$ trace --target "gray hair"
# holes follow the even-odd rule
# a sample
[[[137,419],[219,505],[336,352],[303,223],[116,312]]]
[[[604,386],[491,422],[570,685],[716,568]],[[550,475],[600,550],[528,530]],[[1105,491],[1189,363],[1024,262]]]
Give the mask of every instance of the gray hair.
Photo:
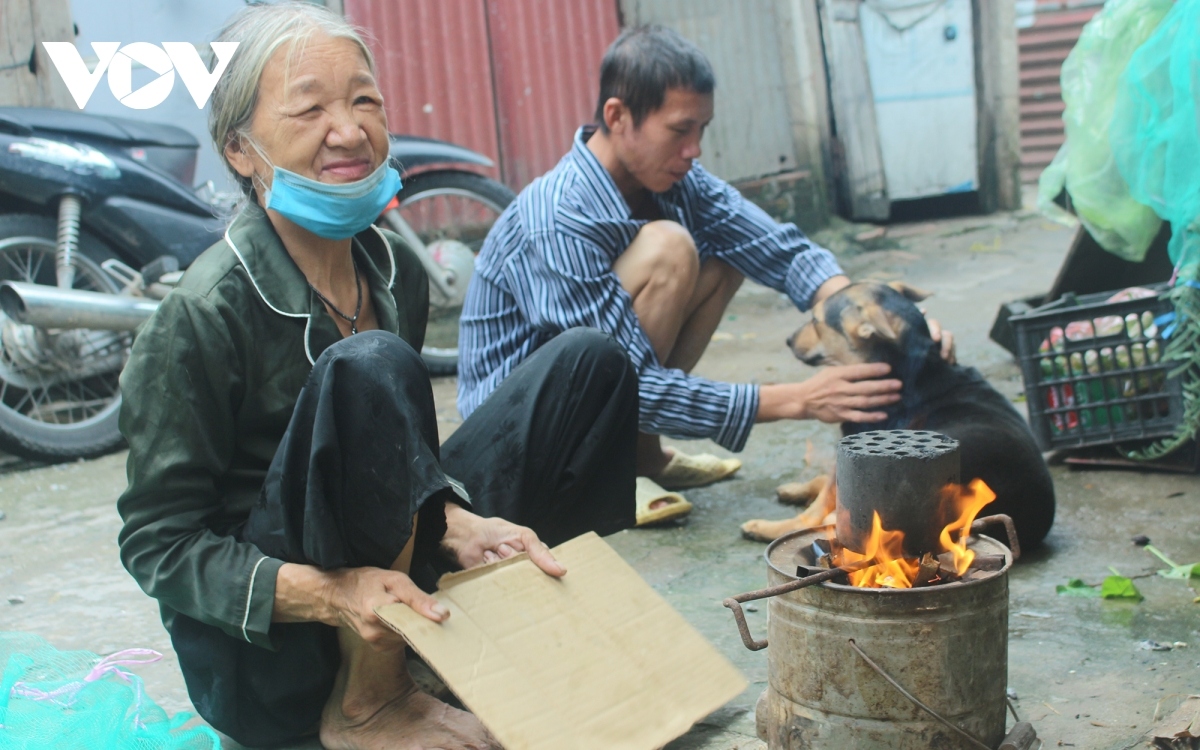
[[[258,101],[259,83],[265,66],[275,52],[285,45],[290,45],[292,57],[300,53],[315,33],[322,33],[330,37],[349,39],[358,45],[372,74],[376,71],[374,58],[359,29],[325,8],[308,2],[282,2],[274,4],[251,5],[237,12],[221,31],[215,41],[235,42],[239,45],[228,67],[219,80],[211,96],[208,128],[218,153],[224,160],[224,150],[231,140],[248,138],[250,124]],[[249,197],[253,187],[252,180],[239,174],[226,162],[244,197]]]

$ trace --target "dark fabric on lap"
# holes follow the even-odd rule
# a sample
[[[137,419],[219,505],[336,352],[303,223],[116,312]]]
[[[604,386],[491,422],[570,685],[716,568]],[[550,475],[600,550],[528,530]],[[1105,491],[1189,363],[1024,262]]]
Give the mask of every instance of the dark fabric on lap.
[[[319,359],[296,405],[291,424],[269,469],[260,503],[251,513],[243,535],[267,555],[287,561],[302,561],[327,569],[370,566],[387,568],[393,564],[411,533],[412,517],[428,497],[450,487],[439,465],[437,424],[430,381],[419,355],[397,337],[372,330],[344,340]]]
[[[631,362],[613,338],[594,329],[578,328],[562,333],[521,364],[442,446],[442,464],[448,473],[463,483],[471,495],[475,512],[485,516],[499,516],[534,529],[550,547],[589,531],[604,535],[633,526],[637,420],[637,378]]]
[[[260,499],[238,536],[271,557],[331,569],[343,567],[391,567],[411,534],[412,517],[428,498],[450,487],[439,467],[435,412],[428,374],[418,354],[397,336],[371,330],[329,346],[314,365],[269,470]],[[259,746],[285,743],[314,734],[340,662],[335,629],[318,623],[281,623],[271,626],[272,651],[231,638],[218,629],[179,614],[172,627],[172,638],[194,705],[209,722],[244,745]]]
[[[439,450],[434,404],[428,374],[418,354],[397,336],[376,331],[362,333],[329,346],[315,364],[270,469],[261,497],[239,535],[273,558],[322,567],[390,567],[411,535],[412,517],[420,511],[413,578],[429,587],[446,565],[430,556],[445,530],[442,502],[455,499],[444,471],[466,486],[477,514],[502,517],[532,527],[551,546],[588,530],[607,534],[633,525],[638,382],[627,356],[603,333],[579,328],[559,336],[522,364]],[[297,741],[315,733],[340,663],[336,629],[317,623],[275,624],[271,626],[272,651],[230,637],[220,630],[179,614],[170,633],[194,706],[212,725],[246,746],[271,746]]]

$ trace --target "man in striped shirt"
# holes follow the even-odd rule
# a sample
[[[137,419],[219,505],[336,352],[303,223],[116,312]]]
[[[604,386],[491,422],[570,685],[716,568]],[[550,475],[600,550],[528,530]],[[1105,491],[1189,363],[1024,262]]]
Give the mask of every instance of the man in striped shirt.
[[[659,27],[641,27],[625,31],[608,50],[602,63],[597,125],[579,129],[569,152],[554,169],[525,188],[494,226],[478,257],[461,318],[458,407],[465,419],[529,354],[571,327],[593,327],[611,334],[629,353],[639,374],[640,418],[639,473],[672,488],[698,486],[731,474],[741,462],[689,456],[662,447],[658,436],[711,439],[731,451],[741,451],[755,422],[812,418],[828,422],[881,420],[885,414],[876,410],[898,400],[899,380],[887,379],[888,365],[872,364],[826,368],[804,382],[763,385],[725,383],[690,375],[744,277],[782,292],[802,311],[850,283],[829,251],[814,244],[792,224],[780,224],[698,164],[701,136],[712,117],[714,80],[710,65],[698,48],[673,31]]]

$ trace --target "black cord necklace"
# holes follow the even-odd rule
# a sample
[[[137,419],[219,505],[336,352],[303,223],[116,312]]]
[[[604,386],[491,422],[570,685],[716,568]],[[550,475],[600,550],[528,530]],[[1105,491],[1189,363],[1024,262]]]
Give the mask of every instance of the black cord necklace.
[[[307,282],[313,292],[324,304],[341,318],[350,323],[350,332],[352,336],[358,332],[357,327],[357,322],[361,313],[363,302],[363,296],[359,271],[357,265],[352,256],[351,259],[354,272],[358,297],[356,307],[353,316],[347,315],[338,308],[313,285],[311,281]]]

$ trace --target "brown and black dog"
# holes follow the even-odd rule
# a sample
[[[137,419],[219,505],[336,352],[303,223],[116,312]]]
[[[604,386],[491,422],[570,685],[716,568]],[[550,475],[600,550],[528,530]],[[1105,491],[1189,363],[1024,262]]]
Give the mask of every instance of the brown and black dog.
[[[986,507],[986,515],[1002,513],[1013,517],[1022,549],[1038,546],[1051,528],[1056,511],[1053,481],[1024,417],[974,369],[946,363],[932,339],[923,315],[914,303],[929,295],[898,282],[890,284],[859,283],[846,287],[814,307],[812,320],[787,341],[797,358],[812,366],[883,362],[892,365],[892,375],[903,383],[901,401],[886,410],[886,421],[866,424],[842,423],[843,435],[882,429],[913,429],[938,431],[960,441],[962,480],[981,478],[997,493],[997,499]],[[741,526],[745,537],[770,541],[792,531],[833,523],[834,497],[828,477],[819,477],[806,484],[780,487],[780,500],[795,503],[812,501],[800,515],[783,521],[751,520]]]

